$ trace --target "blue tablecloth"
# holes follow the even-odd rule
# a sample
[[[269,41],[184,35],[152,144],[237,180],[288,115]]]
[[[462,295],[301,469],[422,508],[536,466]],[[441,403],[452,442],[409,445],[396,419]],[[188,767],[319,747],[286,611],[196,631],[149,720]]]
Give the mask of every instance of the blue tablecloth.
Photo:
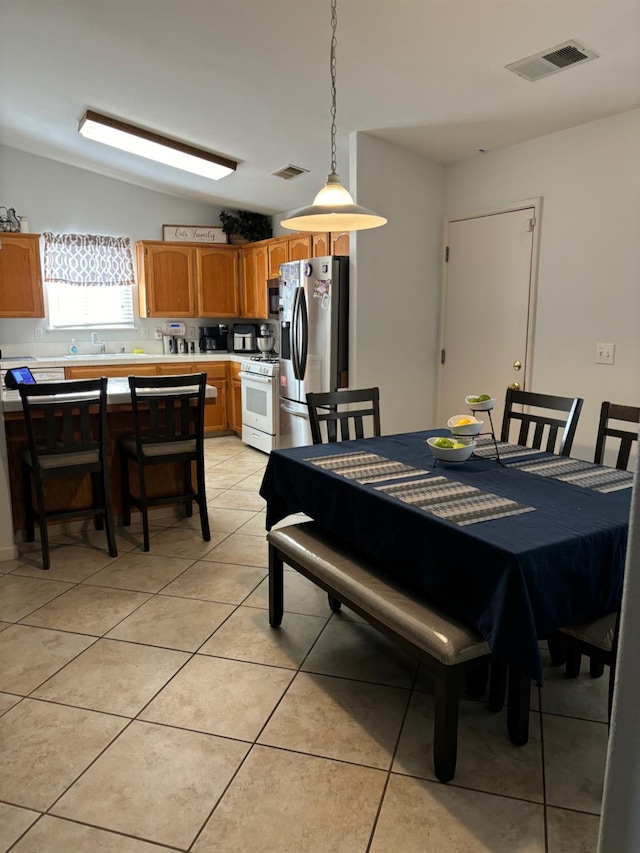
[[[518,668],[542,683],[538,638],[562,627],[614,612],[620,605],[631,495],[631,488],[605,493],[519,470],[511,457],[505,467],[490,459],[475,459],[456,465],[435,464],[425,438],[443,433],[437,430],[271,452],[260,493],[267,502],[267,529],[291,513],[303,512],[437,605],[478,630],[488,642],[496,658]],[[461,525],[399,500],[379,489],[382,482],[360,483],[306,460],[364,451],[432,473],[411,473],[385,482],[384,486],[440,476],[532,509],[515,515]]]

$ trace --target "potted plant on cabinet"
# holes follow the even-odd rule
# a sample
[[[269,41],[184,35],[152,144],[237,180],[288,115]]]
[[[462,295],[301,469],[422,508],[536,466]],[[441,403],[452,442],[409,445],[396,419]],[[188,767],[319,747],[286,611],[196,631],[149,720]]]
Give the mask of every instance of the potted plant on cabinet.
[[[235,214],[222,209],[219,217],[222,224],[223,232],[228,235],[229,243],[237,245],[248,242],[253,242],[270,238],[272,234],[271,222],[269,216],[249,211],[238,210]]]

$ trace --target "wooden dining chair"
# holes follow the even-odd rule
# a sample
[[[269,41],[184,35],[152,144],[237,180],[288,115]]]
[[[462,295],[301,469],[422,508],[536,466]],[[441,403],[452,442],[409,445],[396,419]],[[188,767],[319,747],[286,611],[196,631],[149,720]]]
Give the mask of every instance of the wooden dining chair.
[[[615,666],[619,613],[613,613],[603,617],[580,625],[563,628],[558,633],[565,647],[566,667],[566,677],[571,679],[579,676],[581,668],[581,660],[583,653],[589,657],[590,675],[595,678],[602,676],[605,664],[610,667],[609,684],[609,714],[611,706]],[[601,408],[594,458],[595,464],[603,464],[607,439],[616,439],[620,441],[616,462],[616,469],[627,470],[633,445],[638,439],[638,430],[622,430],[610,422],[623,422],[640,425],[640,407],[622,405],[604,401]]]
[[[315,393],[307,393],[306,398],[310,421],[313,443],[318,444],[335,442],[340,440],[361,439],[365,437],[365,426],[370,425],[369,435],[380,436],[381,432],[379,404],[379,387],[356,390],[340,390],[335,392]]]
[[[333,443],[339,440],[361,439],[365,438],[365,426],[370,426],[370,432],[375,437],[380,436],[381,430],[379,404],[379,387],[353,390],[339,390],[335,392],[311,392],[306,394],[313,444]],[[341,601],[329,594],[328,599],[331,610],[337,613],[341,607]]]
[[[640,422],[640,407],[621,405],[606,401],[602,403],[594,458],[595,464],[603,464],[605,449],[607,438],[614,438],[620,440],[616,465],[616,469],[627,470],[631,451],[634,442],[638,440],[638,426]],[[610,421],[622,421],[636,425],[636,430],[623,430],[610,425]]]
[[[511,389],[507,388],[501,433],[501,441],[508,443],[512,422],[520,421],[517,444],[528,447],[566,456],[570,454],[583,402],[582,398],[569,398]],[[549,411],[566,413],[566,417],[554,417]],[[514,406],[526,406],[528,411],[515,411]],[[559,431],[561,431],[559,444],[556,449]],[[546,430],[546,445],[542,446]],[[539,411],[530,411],[533,406]]]
[[[109,482],[107,474],[107,448],[106,399],[107,378],[95,379],[36,384],[20,384],[18,388],[23,406],[28,444],[21,457],[23,493],[26,521],[25,541],[35,541],[34,521],[38,523],[40,532],[43,569],[50,569],[50,553],[47,523],[81,517],[93,516],[96,529],[105,529],[110,557],[118,557],[110,505]],[[89,507],[47,508],[45,483],[54,478],[75,478],[90,474],[92,503]]]
[[[192,515],[192,502],[197,502],[200,511],[202,538],[210,542],[210,534],[205,487],[204,458],[204,413],[206,386],[206,373],[158,377],[129,376],[134,426],[134,435],[120,439],[122,494],[122,522],[125,527],[131,523],[131,505],[136,506],[141,511],[143,527],[143,551],[149,551],[149,532],[148,511],[150,507],[169,504],[185,504],[187,517]],[[145,474],[149,466],[168,465],[172,463],[182,464],[183,488],[179,494],[163,492],[149,497]],[[129,465],[130,461],[136,464],[138,476],[138,496],[133,494],[130,486]],[[196,489],[192,482],[192,465],[196,463]]]

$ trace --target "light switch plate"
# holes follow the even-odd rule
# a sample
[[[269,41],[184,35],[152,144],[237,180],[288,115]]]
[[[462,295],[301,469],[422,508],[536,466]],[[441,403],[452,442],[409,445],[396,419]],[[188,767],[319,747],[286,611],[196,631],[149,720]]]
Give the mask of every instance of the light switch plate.
[[[156,340],[161,340],[163,336],[163,332],[161,327],[154,327],[154,335]]]
[[[194,326],[189,326],[188,329],[188,333],[187,337],[192,340],[195,340],[196,336],[196,327]]]
[[[43,338],[43,329],[41,326],[38,326],[34,327],[34,338],[37,340],[42,340]]]
[[[614,364],[615,352],[615,343],[596,343],[596,355],[595,362],[602,364]]]

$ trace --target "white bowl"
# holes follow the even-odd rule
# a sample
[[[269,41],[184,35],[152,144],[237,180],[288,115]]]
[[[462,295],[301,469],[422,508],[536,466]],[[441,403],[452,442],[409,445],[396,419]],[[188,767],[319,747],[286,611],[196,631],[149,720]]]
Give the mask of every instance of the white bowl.
[[[435,437],[427,439],[427,443],[436,459],[448,462],[462,462],[467,460],[472,454],[476,446],[476,442],[472,440],[468,439],[462,441],[466,446],[459,448],[442,448],[434,446],[433,442],[440,437],[436,436]]]
[[[457,415],[452,417],[447,421],[447,425],[453,434],[457,436],[473,436],[478,434],[481,430],[484,424],[485,423],[467,415]],[[457,421],[464,418],[470,419],[471,423],[459,425],[457,425]]]
[[[470,408],[474,411],[487,411],[493,409],[497,401],[495,398],[487,400],[480,402],[471,402],[469,399],[470,396],[480,396],[478,395],[470,395],[465,397],[465,401]]]

